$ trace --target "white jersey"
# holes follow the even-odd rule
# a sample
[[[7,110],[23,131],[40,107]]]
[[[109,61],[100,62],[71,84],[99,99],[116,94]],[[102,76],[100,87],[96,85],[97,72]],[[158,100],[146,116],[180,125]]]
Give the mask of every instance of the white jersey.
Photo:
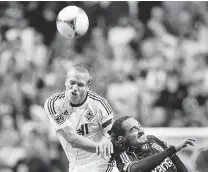
[[[77,132],[79,134],[90,139],[91,140],[96,142],[100,142],[104,136],[110,136],[106,133],[111,129],[113,120],[113,114],[112,110],[110,106],[105,99],[95,93],[89,90],[85,99],[82,104],[76,105],[76,106],[69,103],[69,102],[65,97],[65,92],[55,94],[46,100],[44,107],[50,121],[57,131],[69,125],[73,126],[73,127]],[[57,134],[57,136],[60,141],[69,161],[69,171],[77,171],[73,168],[77,168],[89,163],[95,162],[101,157],[93,153],[89,152],[81,150],[82,149],[73,148],[61,135]]]

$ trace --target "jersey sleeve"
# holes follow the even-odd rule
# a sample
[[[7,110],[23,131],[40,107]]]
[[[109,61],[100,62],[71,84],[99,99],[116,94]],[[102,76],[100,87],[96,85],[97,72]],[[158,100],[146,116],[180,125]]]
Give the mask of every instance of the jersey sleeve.
[[[181,160],[180,159],[176,154],[173,154],[169,157],[171,157],[171,159],[177,168],[177,171],[180,172],[188,172],[188,170]],[[162,141],[156,137],[155,138],[166,150],[171,147],[173,146],[166,143],[167,142]]]
[[[50,99],[47,99],[44,105],[44,108],[47,115],[51,123],[54,127],[56,131],[57,131],[67,126],[72,125],[67,119],[64,114],[63,110],[60,109],[58,105],[57,105],[55,101],[57,100],[53,98],[48,98]]]
[[[106,133],[111,129],[113,122],[113,112],[111,107],[107,101],[103,98],[102,99],[99,103],[100,121],[100,122],[105,133]]]

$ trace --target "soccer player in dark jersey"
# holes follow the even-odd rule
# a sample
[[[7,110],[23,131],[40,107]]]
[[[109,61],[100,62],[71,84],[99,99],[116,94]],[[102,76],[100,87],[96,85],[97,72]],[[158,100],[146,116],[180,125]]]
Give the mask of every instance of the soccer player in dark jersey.
[[[184,140],[180,142],[174,146],[169,146],[164,142],[160,140],[156,137],[151,135],[146,136],[141,126],[138,121],[131,117],[125,116],[115,121],[112,127],[111,132],[111,138],[114,145],[114,153],[111,158],[112,165],[115,161],[120,172],[189,172],[185,166],[176,154],[179,151],[189,145],[194,146],[195,139],[190,138]]]

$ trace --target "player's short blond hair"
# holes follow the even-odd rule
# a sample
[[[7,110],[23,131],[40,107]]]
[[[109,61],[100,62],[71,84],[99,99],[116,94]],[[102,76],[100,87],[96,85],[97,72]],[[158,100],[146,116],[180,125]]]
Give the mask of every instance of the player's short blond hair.
[[[88,79],[87,83],[90,84],[92,80],[92,76],[90,68],[86,65],[84,64],[78,64],[74,65],[71,67],[70,68],[67,72],[66,79],[67,81],[68,74],[73,70],[78,71],[76,72],[84,73],[89,75],[89,79]]]

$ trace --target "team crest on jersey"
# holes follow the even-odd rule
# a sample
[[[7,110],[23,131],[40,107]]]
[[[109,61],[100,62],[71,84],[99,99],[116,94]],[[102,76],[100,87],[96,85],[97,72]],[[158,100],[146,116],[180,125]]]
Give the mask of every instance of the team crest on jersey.
[[[56,123],[60,125],[64,123],[66,120],[66,119],[63,114],[58,115],[55,119]]]
[[[94,117],[93,112],[90,110],[88,110],[85,115],[84,115],[88,122],[91,122]]]
[[[69,112],[66,110],[64,113],[65,116],[70,117]]]
[[[152,144],[152,148],[153,148],[159,151],[163,151],[164,149],[159,145],[155,143]]]

